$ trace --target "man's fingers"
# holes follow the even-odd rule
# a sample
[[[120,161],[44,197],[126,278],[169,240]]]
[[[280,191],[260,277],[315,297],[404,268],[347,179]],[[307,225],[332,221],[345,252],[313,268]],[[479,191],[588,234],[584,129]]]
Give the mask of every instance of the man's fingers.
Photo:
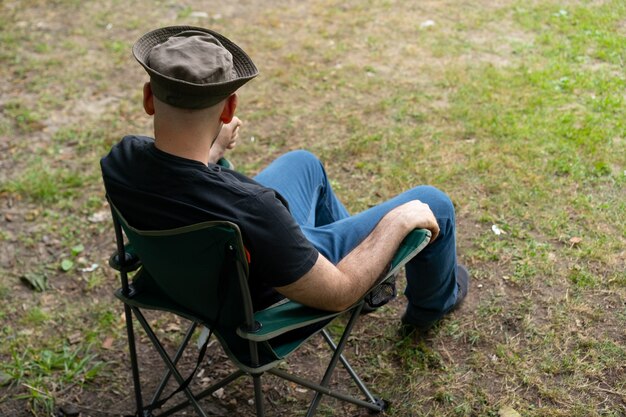
[[[437,238],[439,234],[439,229],[438,225],[434,228],[430,229],[431,233],[431,238],[429,244],[435,241]]]
[[[421,223],[424,225],[421,227],[428,229],[431,233],[431,237],[430,241],[431,243],[436,240],[439,234],[440,230],[437,220],[434,214],[427,203],[422,202],[418,200],[413,200],[408,204],[413,204],[413,207],[415,207],[415,212],[419,219],[417,223]]]
[[[238,129],[242,124],[242,122],[239,118],[235,116],[232,120],[231,123],[233,127],[234,130]]]

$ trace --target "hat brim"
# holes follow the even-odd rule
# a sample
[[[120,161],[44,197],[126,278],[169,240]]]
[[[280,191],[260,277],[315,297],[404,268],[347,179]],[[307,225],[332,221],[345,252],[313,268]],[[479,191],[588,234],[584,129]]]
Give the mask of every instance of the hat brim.
[[[153,92],[157,98],[176,107],[196,109],[209,107],[225,99],[247,82],[258,75],[258,70],[248,55],[238,46],[223,35],[208,29],[190,26],[171,26],[154,30],[143,35],[134,45],[132,50],[135,58],[150,75]],[[223,47],[231,53],[233,61],[233,68],[236,75],[232,80],[219,83],[205,84],[198,84],[173,78],[160,73],[151,68],[148,63],[148,57],[153,47],[166,41],[171,37],[187,31],[198,31],[212,35],[221,43]]]

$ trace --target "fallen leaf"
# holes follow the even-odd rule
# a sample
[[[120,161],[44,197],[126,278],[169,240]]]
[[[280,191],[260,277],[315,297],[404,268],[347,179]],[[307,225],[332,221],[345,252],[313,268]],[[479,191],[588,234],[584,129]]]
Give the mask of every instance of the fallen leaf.
[[[100,211],[95,213],[88,217],[88,221],[94,223],[104,222],[104,221],[108,220],[110,216],[110,212],[108,210],[106,211]]]
[[[76,344],[82,341],[83,337],[81,333],[80,332],[76,332],[68,336],[68,342],[72,345]]]
[[[223,399],[225,396],[224,388],[219,388],[219,389],[215,391],[212,395],[216,398],[221,399]]]
[[[19,278],[33,289],[39,292],[44,292],[47,288],[48,279],[46,275],[42,273],[27,273]]]
[[[24,214],[24,219],[27,221],[33,221],[39,217],[39,210],[35,209],[33,209]]]
[[[110,337],[105,338],[105,339],[102,344],[102,348],[107,350],[111,349],[114,341],[114,338],[109,336]]]
[[[505,232],[496,225],[494,225],[496,224],[492,225],[491,230],[492,230],[494,234],[498,235],[505,234]]]
[[[69,271],[72,267],[73,267],[74,263],[73,261],[68,259],[64,259],[61,263],[61,269],[65,272]]]
[[[569,243],[573,246],[575,246],[581,243],[583,239],[580,237],[573,237],[569,239]]]
[[[166,329],[165,330],[169,332],[176,332],[181,331],[181,327],[178,324],[174,323],[169,323],[166,327]]]
[[[498,412],[499,417],[521,417],[520,413],[516,411],[516,410],[509,406],[503,406]]]
[[[96,263],[92,263],[90,266],[83,268],[80,269],[81,272],[92,272],[98,268],[100,266]]]

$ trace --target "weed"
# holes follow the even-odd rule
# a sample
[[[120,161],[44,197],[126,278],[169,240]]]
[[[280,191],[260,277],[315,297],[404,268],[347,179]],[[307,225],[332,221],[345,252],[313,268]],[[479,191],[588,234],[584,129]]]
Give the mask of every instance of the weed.
[[[41,160],[36,160],[23,172],[21,177],[8,181],[5,185],[0,184],[0,191],[6,191],[23,195],[40,202],[49,203],[54,202],[77,195],[78,190],[85,184],[85,178],[82,173],[74,172],[66,168],[53,168],[48,166]]]
[[[27,326],[32,325],[36,326],[44,323],[49,320],[50,317],[49,314],[37,307],[33,307],[29,309],[24,318],[24,322]]]
[[[0,300],[2,300],[6,298],[9,295],[10,291],[9,287],[1,283],[0,284]],[[0,272],[1,273],[2,273],[1,269]]]
[[[0,370],[9,376],[12,384],[24,386],[27,392],[19,395],[18,397],[29,401],[33,410],[47,413],[51,413],[55,403],[55,396],[57,392],[68,388],[73,385],[81,385],[97,376],[105,365],[96,359],[96,355],[90,353],[90,346],[72,348],[65,346],[60,350],[54,350],[44,349],[39,351],[28,348],[19,353],[15,347],[11,352],[11,360],[7,363],[0,364]]]
[[[24,133],[26,133],[41,129],[44,126],[41,124],[42,116],[38,111],[28,107],[27,105],[20,101],[15,100],[9,102],[4,105],[4,110],[9,117],[12,118],[17,127]]]

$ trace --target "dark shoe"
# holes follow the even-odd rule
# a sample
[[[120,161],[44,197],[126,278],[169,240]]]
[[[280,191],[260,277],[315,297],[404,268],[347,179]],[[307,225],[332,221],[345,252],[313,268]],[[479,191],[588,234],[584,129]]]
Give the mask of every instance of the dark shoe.
[[[469,288],[470,276],[469,272],[465,266],[457,263],[457,282],[458,290],[457,299],[454,305],[450,311],[453,311],[459,308],[463,303],[468,293]]]
[[[457,263],[457,272],[456,276],[458,289],[457,296],[455,303],[448,313],[457,309],[461,306],[467,295],[469,286],[470,276],[466,267]],[[440,319],[428,322],[416,323],[407,318],[407,312],[406,310],[401,319],[402,324],[400,332],[403,334],[407,335],[415,330],[422,333],[426,332],[434,326]]]

